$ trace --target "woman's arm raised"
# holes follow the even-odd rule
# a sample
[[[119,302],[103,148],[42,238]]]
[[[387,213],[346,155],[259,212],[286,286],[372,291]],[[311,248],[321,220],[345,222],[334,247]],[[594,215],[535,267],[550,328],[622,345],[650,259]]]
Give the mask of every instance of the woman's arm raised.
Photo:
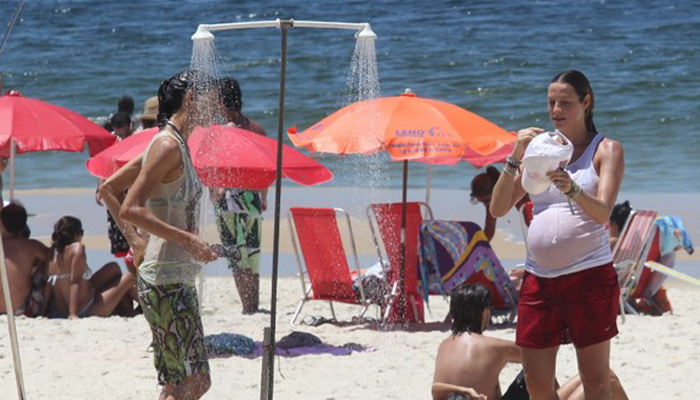
[[[491,213],[496,219],[505,216],[525,195],[526,191],[522,188],[520,175],[515,171],[510,171],[513,173],[502,172],[493,190],[490,208]],[[519,163],[522,158],[529,143],[534,137],[543,132],[543,129],[535,127],[529,127],[518,132],[513,151],[509,158]],[[506,165],[506,172],[510,167]]]

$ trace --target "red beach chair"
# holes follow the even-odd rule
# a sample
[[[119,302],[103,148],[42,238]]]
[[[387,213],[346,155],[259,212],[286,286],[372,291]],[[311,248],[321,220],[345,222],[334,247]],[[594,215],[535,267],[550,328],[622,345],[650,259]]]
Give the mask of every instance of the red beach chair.
[[[354,283],[340,231],[337,216],[341,215],[346,222],[350,241],[356,276],[360,276],[360,266],[349,216],[344,210],[337,208],[316,208],[292,207],[289,211],[289,219],[292,241],[296,256],[302,288],[302,297],[290,322],[293,327],[306,302],[313,300],[321,300],[329,302],[333,319],[336,319],[333,302],[339,302],[358,305],[362,306],[359,316],[363,316],[370,304],[365,295],[361,279],[357,279],[358,291],[353,288]],[[306,271],[302,266],[300,251],[303,256],[303,261]]]
[[[402,203],[387,203],[383,204],[372,204],[367,209],[367,214],[373,239],[379,260],[387,274],[391,287],[391,291],[384,311],[383,320],[387,322],[394,322],[401,321],[398,302],[401,261],[401,223]],[[432,211],[426,203],[420,202],[411,202],[406,204],[407,215],[405,244],[406,250],[404,285],[404,293],[408,304],[404,305],[404,322],[424,322],[423,300],[418,291],[418,242],[420,226],[423,220],[422,209],[428,219],[433,219]]]

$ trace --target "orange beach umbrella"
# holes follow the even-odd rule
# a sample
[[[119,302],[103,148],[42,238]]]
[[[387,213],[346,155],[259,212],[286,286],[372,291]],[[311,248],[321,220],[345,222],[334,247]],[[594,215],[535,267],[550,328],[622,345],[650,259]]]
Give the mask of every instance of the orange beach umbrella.
[[[295,147],[304,147],[313,152],[341,154],[366,154],[386,150],[394,161],[413,160],[439,164],[453,164],[463,159],[481,167],[485,159],[494,162],[492,154],[505,152],[503,148],[511,145],[515,141],[515,136],[487,120],[456,105],[436,100],[418,97],[409,90],[398,96],[373,99],[354,103],[339,110],[302,132],[298,132],[292,127],[287,133]]]

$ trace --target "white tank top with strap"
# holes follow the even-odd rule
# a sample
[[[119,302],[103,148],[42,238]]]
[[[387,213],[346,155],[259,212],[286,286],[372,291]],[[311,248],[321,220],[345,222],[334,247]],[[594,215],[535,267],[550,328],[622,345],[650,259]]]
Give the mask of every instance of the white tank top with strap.
[[[534,206],[534,216],[527,233],[527,256],[525,270],[539,277],[550,278],[557,277],[600,266],[612,261],[608,233],[604,226],[592,220],[579,206],[575,201],[571,200],[553,185],[549,186],[548,190],[539,195],[530,196]],[[597,197],[599,178],[593,160],[599,144],[604,138],[601,134],[597,134],[580,157],[566,168],[573,180],[590,196]]]
[[[158,218],[164,222],[179,229],[193,233],[198,233],[199,203],[202,193],[202,186],[196,174],[187,148],[183,138],[179,135],[164,129],[159,132],[154,136],[144,154],[143,161],[145,163],[152,145],[161,138],[168,136],[177,140],[182,157],[183,174],[176,180],[168,183],[161,183],[155,186],[152,197],[146,202],[146,208]],[[182,245],[151,234],[145,250],[144,261],[139,268],[139,274],[143,279],[152,284],[192,283],[201,268]]]

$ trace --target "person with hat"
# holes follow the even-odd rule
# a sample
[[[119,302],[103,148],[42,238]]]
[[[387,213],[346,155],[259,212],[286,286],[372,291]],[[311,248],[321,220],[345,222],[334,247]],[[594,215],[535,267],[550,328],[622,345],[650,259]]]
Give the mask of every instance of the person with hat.
[[[513,150],[494,188],[490,209],[495,218],[503,216],[528,192],[534,204],[534,217],[528,229],[526,271],[521,288],[515,343],[522,348],[524,372],[530,397],[535,400],[557,398],[554,381],[557,352],[560,344],[573,342],[586,399],[611,400],[609,379],[610,341],[618,332],[616,323],[620,290],[605,227],[617,198],[624,174],[624,158],[621,144],[599,134],[593,122],[594,94],[588,79],[581,71],[569,70],[556,75],[549,84],[547,93],[550,118],[558,132],[550,135],[540,128],[533,127],[520,130]]]
[[[147,99],[144,104],[144,112],[140,115],[141,128],[138,130],[142,130],[154,127],[157,123],[157,117],[159,104],[157,95]]]

